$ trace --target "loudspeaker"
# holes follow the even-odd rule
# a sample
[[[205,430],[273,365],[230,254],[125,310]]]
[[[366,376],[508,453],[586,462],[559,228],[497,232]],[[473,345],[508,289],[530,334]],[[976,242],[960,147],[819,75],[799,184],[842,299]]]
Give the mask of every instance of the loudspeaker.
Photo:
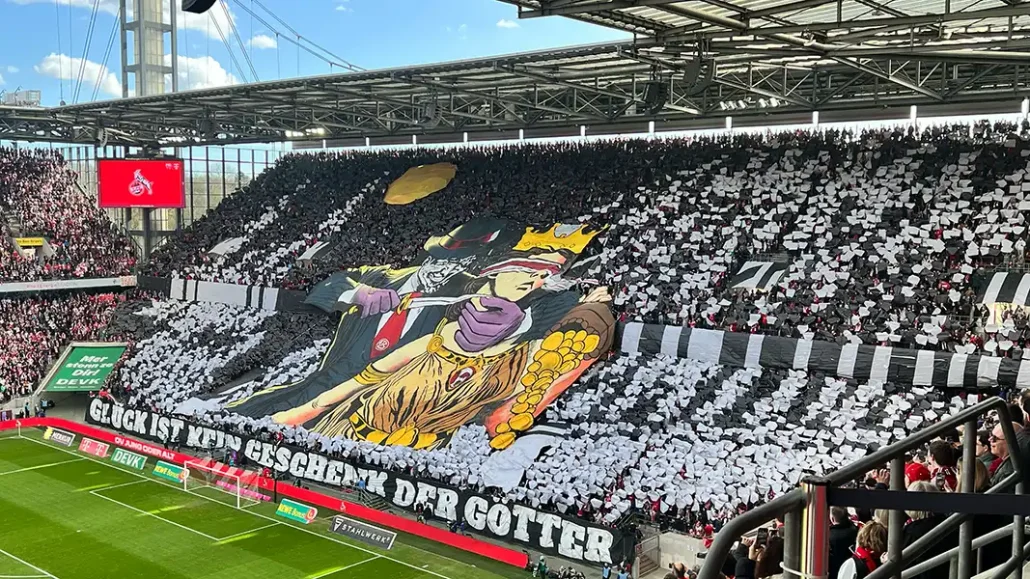
[[[188,12],[200,14],[209,10],[217,0],[182,0],[182,9],[184,12]]]
[[[663,109],[668,99],[669,93],[669,87],[667,83],[663,81],[650,81],[645,84],[644,97],[644,103],[648,114],[656,114]]]

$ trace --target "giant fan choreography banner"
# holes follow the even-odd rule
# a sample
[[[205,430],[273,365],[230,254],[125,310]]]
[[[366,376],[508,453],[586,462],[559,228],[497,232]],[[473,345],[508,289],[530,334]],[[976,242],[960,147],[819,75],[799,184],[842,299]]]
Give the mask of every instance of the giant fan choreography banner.
[[[148,440],[199,449],[228,448],[242,453],[251,462],[301,479],[333,486],[352,485],[360,479],[366,482],[365,490],[387,499],[394,506],[412,511],[417,503],[430,505],[434,517],[450,521],[463,520],[469,528],[489,536],[519,543],[548,554],[594,563],[617,562],[634,557],[634,539],[632,534],[625,535],[619,530],[591,524],[581,520],[511,502],[501,502],[490,496],[458,489],[432,481],[426,481],[364,466],[360,467],[314,452],[235,435],[141,409],[132,409],[95,397],[91,402],[86,417],[89,423],[110,428]]]
[[[607,290],[599,287],[583,296],[565,276],[599,230],[578,224],[536,229],[498,220],[482,218],[426,241],[420,264],[404,269],[376,266],[338,272],[315,287],[306,302],[324,310],[344,312],[335,337],[317,372],[298,383],[270,387],[228,405],[233,412],[256,418],[271,416],[281,424],[300,426],[328,436],[429,450],[445,446],[462,424],[475,423],[485,425],[494,449],[505,449],[532,426],[539,414],[595,361],[609,351],[614,334]]]

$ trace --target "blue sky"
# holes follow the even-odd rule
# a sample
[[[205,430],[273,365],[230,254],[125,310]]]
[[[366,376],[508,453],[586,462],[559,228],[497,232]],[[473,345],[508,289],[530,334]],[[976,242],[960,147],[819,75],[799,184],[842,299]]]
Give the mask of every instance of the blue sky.
[[[558,17],[518,20],[515,7],[493,0],[258,0],[303,36],[362,68],[372,69],[469,58],[554,47],[626,39],[625,34]],[[68,103],[120,97],[120,57],[117,37],[104,67],[104,57],[117,12],[118,0],[0,0],[0,18],[5,32],[0,36],[0,90],[41,89],[44,105],[56,105],[63,98]],[[298,65],[298,49],[245,11],[243,5],[283,33],[290,34],[253,0],[218,0],[228,7],[229,16],[218,6],[206,15],[180,18],[179,48],[180,87],[205,88],[254,79],[227,22],[231,17],[261,81],[329,73],[328,63],[301,51]],[[85,63],[82,59],[94,4],[99,6]],[[230,41],[242,72],[233,61],[218,34],[219,27]]]

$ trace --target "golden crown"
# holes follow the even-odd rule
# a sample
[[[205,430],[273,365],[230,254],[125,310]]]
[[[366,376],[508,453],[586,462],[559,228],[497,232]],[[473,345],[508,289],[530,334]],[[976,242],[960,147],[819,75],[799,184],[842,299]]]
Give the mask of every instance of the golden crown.
[[[566,249],[580,254],[593,239],[600,233],[603,229],[592,229],[587,225],[556,224],[546,231],[538,231],[531,227],[527,227],[526,231],[514,248],[515,250],[524,251],[534,249],[542,249],[555,250]]]

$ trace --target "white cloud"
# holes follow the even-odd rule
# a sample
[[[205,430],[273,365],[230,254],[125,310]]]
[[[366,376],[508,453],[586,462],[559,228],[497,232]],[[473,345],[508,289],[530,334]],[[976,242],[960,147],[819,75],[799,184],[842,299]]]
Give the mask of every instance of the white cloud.
[[[343,4],[341,4],[336,6],[335,10],[337,11],[344,12],[353,12],[353,9],[352,9],[347,6]]]
[[[500,19],[496,24],[497,28],[510,29],[519,28],[519,23],[515,21],[506,19]]]
[[[192,58],[179,55],[178,64],[179,89],[183,90],[213,88],[230,85],[239,84],[239,79],[229,72],[225,70],[219,62],[210,56]],[[164,61],[166,65],[171,65],[171,54],[165,54]]]
[[[4,85],[6,81],[5,80],[1,74],[0,76],[0,85]]]
[[[166,23],[170,21],[169,6],[175,6],[177,22],[179,28],[199,31],[214,39],[219,39],[218,30],[212,22],[216,22],[227,39],[231,36],[230,20],[235,23],[237,19],[229,6],[223,2],[219,2],[214,8],[203,14],[186,13],[181,10],[181,0],[165,0],[163,4],[164,8],[163,16]],[[94,0],[8,0],[12,3],[23,5],[47,3],[52,4],[57,3],[63,8],[69,6],[89,10],[93,9]],[[110,15],[117,15],[119,10],[119,0],[99,0],[98,9]],[[131,17],[133,2],[129,2],[129,12]],[[62,22],[65,17],[62,13]]]
[[[34,66],[34,70],[38,73],[46,76],[63,80],[72,80],[77,81],[79,77],[79,70],[83,65],[83,59],[75,58],[62,54],[51,53],[38,64]],[[100,89],[104,94],[114,97],[122,97],[122,88],[118,77],[105,66],[86,59],[82,77],[83,84],[92,88],[99,78]]]
[[[63,8],[68,6],[93,10],[94,0],[8,0],[14,3],[22,5],[46,3],[52,3],[60,4]],[[103,12],[113,15],[118,15],[118,0],[99,0],[98,9]]]
[[[259,49],[272,49],[277,48],[277,40],[270,36],[263,34],[258,34],[248,41],[248,43],[252,48]]]
[[[6,68],[6,72],[13,74],[20,72],[19,68],[15,66],[8,65]]]

